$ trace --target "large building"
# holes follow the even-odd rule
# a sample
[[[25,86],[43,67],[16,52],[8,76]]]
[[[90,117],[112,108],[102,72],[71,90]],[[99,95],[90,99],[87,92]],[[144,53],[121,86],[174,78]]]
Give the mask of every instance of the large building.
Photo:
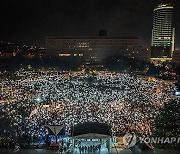
[[[17,45],[14,43],[0,41],[0,59],[7,59],[15,57],[19,49],[18,50],[18,45]]]
[[[47,37],[46,40],[46,45],[47,51],[46,55],[50,57],[78,57],[84,60],[85,63],[101,63],[103,59],[108,58],[106,57],[117,55],[121,55],[126,56],[130,58],[135,58],[143,60],[148,60],[149,54],[148,50],[139,46],[139,39],[136,37],[118,37],[98,36],[95,36],[91,37]]]
[[[173,28],[173,14],[174,8],[172,5],[168,4],[159,4],[153,11],[153,22],[152,37],[152,41],[151,46],[153,47],[151,57],[154,58],[168,58],[172,57],[172,54],[174,50],[175,44],[175,28]]]
[[[175,65],[180,66],[180,49],[178,49],[173,52],[173,56],[172,61]]]

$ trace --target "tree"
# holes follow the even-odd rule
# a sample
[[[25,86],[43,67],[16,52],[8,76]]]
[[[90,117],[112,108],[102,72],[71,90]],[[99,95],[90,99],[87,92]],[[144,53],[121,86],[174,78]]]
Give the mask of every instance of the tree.
[[[180,135],[180,102],[177,101],[179,100],[172,100],[171,103],[167,104],[164,105],[164,107],[159,113],[155,121],[154,135],[157,136],[166,138],[167,137],[179,137]],[[180,148],[180,145],[176,143],[171,143],[173,144],[167,144],[161,145],[163,144],[159,144],[155,145],[158,147],[169,148]]]

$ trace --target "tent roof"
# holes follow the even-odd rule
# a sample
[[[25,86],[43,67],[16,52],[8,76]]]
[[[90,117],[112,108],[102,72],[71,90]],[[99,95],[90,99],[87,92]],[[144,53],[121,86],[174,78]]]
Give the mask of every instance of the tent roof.
[[[75,125],[72,129],[72,136],[75,138],[91,138],[89,139],[94,138],[105,138],[111,136],[111,130],[110,126],[107,125],[107,124],[95,122],[88,122],[84,123]]]

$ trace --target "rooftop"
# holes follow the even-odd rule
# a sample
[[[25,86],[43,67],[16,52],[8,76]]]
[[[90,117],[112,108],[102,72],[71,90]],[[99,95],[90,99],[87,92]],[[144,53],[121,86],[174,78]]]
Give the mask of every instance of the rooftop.
[[[154,11],[162,9],[173,9],[174,7],[170,4],[161,4],[163,3],[160,4],[156,7],[155,7]]]
[[[140,39],[138,37],[132,36],[121,37],[117,37],[103,36],[49,36],[45,38],[48,39]]]

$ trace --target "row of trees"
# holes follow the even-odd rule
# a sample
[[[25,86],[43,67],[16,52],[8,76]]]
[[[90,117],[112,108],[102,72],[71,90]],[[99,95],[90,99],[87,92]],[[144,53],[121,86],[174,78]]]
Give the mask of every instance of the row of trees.
[[[165,63],[160,66],[156,66],[152,63],[140,60],[130,58],[121,56],[115,56],[107,58],[104,62],[105,68],[107,68],[110,70],[120,72],[124,72],[136,74],[141,74],[145,75],[152,76],[164,79],[172,79],[171,73],[174,72],[178,75],[179,74],[180,76],[180,68],[171,64],[167,63]]]
[[[167,148],[180,149],[180,102],[179,102],[176,100],[172,100],[172,102],[168,104],[165,104],[165,105],[160,111],[156,119],[155,124],[154,130],[153,132],[153,136],[157,136],[163,138],[168,138],[175,137],[176,139],[177,140],[171,143],[169,143],[161,144],[163,143],[155,144],[156,147],[161,148]],[[179,142],[178,140],[179,137]]]

